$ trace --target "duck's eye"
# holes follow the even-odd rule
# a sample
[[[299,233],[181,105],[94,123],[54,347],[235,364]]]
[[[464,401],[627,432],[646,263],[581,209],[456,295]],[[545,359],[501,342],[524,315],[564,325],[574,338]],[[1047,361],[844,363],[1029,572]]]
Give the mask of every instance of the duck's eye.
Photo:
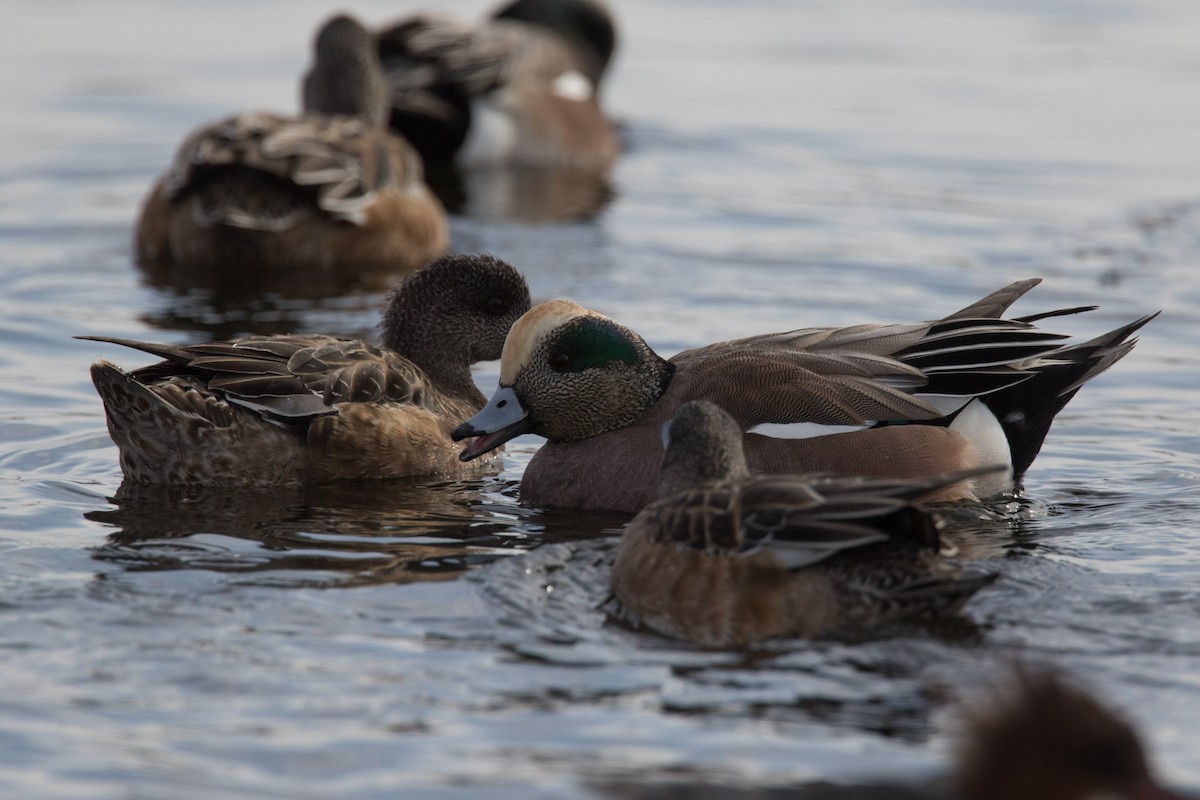
[[[490,314],[498,316],[502,314],[506,309],[506,304],[501,298],[494,296],[487,299],[487,309]]]
[[[556,372],[564,372],[569,368],[571,360],[569,355],[566,353],[560,353],[551,357],[550,362],[551,369]]]

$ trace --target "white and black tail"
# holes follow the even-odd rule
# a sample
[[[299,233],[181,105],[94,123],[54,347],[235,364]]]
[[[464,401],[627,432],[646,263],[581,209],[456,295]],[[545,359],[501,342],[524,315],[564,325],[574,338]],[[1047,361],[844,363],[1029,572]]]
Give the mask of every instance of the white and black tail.
[[[974,306],[933,325],[921,342],[896,355],[903,361],[924,371],[929,382],[916,393],[947,413],[945,422],[976,442],[989,464],[1006,454],[1012,463],[1012,480],[1019,480],[1038,454],[1054,418],[1085,382],[1105,371],[1135,346],[1133,334],[1157,315],[1149,315],[1083,343],[1064,346],[1065,335],[1048,332],[1033,325],[1040,320],[1094,310],[1094,306],[1063,309],[1007,320],[992,317],[974,318],[961,316],[965,312],[1001,313],[1008,303],[998,302],[986,309]],[[1009,302],[1020,295],[1019,290],[1003,298]]]
[[[1010,448],[1015,479],[1020,479],[1038,454],[1054,418],[1084,384],[1106,370],[1130,351],[1138,340],[1132,335],[1157,315],[1153,313],[1083,343],[1063,347],[1036,360],[1028,369],[1034,374],[1027,380],[983,397],[982,401],[1000,423]]]

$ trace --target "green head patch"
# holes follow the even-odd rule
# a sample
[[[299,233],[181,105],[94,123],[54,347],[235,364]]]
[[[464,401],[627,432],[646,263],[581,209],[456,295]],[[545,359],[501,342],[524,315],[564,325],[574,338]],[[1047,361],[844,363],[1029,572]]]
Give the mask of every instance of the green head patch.
[[[606,318],[597,316],[585,316],[573,320],[562,328],[554,337],[549,346],[549,364],[555,372],[578,372],[593,368],[600,368],[615,362],[636,366],[645,357],[640,342],[627,329]]]

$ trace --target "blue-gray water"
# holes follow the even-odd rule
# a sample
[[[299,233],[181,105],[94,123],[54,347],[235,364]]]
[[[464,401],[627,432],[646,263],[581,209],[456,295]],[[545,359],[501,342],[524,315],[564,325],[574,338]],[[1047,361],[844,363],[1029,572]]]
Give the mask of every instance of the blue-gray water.
[[[586,797],[607,781],[706,777],[737,785],[886,776],[915,780],[944,770],[953,741],[944,700],[1015,656],[1059,663],[1138,723],[1171,784],[1200,791],[1200,186],[1200,6],[1190,0],[962,4],[943,0],[615,2],[624,38],[605,97],[629,145],[612,177],[613,199],[587,222],[509,222],[484,195],[451,225],[457,250],[494,252],[522,268],[537,299],[568,296],[631,324],[663,354],[733,336],[819,324],[919,320],[946,313],[1018,277],[1045,276],[1021,311],[1099,303],[1103,310],[1065,324],[1086,335],[1161,308],[1133,354],[1087,388],[1062,413],[1028,479],[1025,520],[979,532],[968,548],[1004,576],[967,608],[976,631],[912,633],[860,644],[780,641],[749,654],[707,652],[616,626],[598,609],[618,521],[519,508],[515,484],[537,441],[511,446],[500,475],[471,483],[419,483],[269,496],[177,493],[110,503],[121,476],[86,369],[100,355],[134,366],[145,358],[69,337],[87,333],[184,342],[263,329],[372,333],[379,295],[219,303],[202,293],[156,288],[131,264],[130,235],[140,199],[186,130],[236,108],[292,109],[312,27],[335,7],[312,2],[169,4],[11,1],[0,34],[0,678],[0,795],[15,797]],[[349,8],[375,24],[416,7],[365,1]],[[471,17],[489,6],[462,0],[443,7]],[[498,371],[490,364],[477,377],[489,392]]]

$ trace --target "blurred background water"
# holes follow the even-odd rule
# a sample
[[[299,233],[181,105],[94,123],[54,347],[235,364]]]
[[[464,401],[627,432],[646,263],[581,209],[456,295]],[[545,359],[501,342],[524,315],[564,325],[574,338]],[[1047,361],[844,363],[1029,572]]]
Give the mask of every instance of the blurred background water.
[[[623,38],[604,98],[627,144],[607,193],[569,220],[544,220],[475,191],[450,222],[455,250],[493,252],[520,267],[538,300],[566,295],[635,327],[663,354],[729,337],[820,324],[921,320],[949,312],[1016,278],[1047,278],[1019,307],[1023,313],[1088,303],[1102,309],[1068,324],[1087,336],[1161,307],[1134,354],[1084,390],[1061,415],[1029,477],[1023,519],[975,531],[966,548],[1003,575],[971,604],[963,630],[914,632],[861,643],[778,641],[746,653],[707,652],[616,625],[598,609],[619,520],[519,507],[515,483],[539,441],[524,438],[508,449],[500,474],[470,482],[421,481],[254,496],[235,492],[143,492],[112,502],[121,474],[86,367],[100,355],[136,366],[142,357],[69,337],[96,334],[178,342],[278,329],[372,335],[382,296],[368,292],[306,301],[275,295],[236,297],[160,285],[131,264],[130,241],[140,199],[187,130],[244,107],[293,111],[313,27],[336,8],[309,0],[181,4],[9,0],[0,40],[0,620],[0,793],[14,797],[601,797],[613,781],[709,780],[738,785],[887,776],[915,780],[944,770],[953,742],[948,701],[1015,656],[1059,663],[1139,723],[1171,783],[1200,791],[1200,445],[1200,45],[1200,6],[1188,0],[955,3],[942,0],[613,1]],[[374,25],[420,8],[370,0],[346,7]],[[478,0],[454,0],[439,7],[471,19],[491,8]],[[487,393],[498,375],[493,363],[477,373]]]

